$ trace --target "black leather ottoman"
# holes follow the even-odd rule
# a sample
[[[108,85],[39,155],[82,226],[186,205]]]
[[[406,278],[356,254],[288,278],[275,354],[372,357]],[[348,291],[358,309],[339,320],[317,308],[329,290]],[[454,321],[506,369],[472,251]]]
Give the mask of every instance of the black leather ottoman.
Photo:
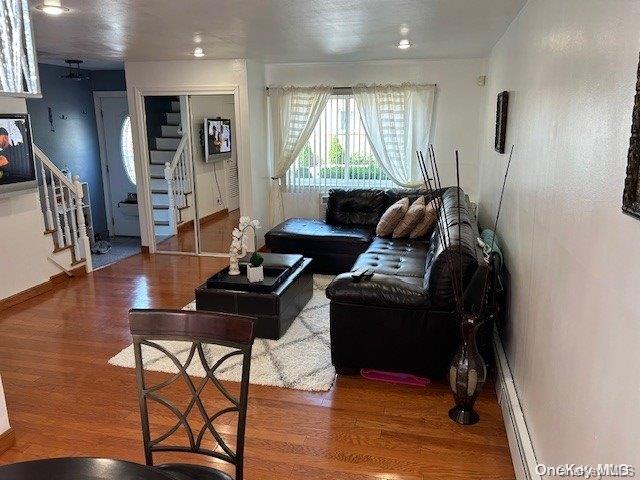
[[[334,274],[349,271],[358,256],[366,250],[374,236],[374,227],[358,226],[331,225],[319,220],[298,218],[291,218],[276,226],[265,235],[266,246],[269,251],[275,253],[292,254],[296,253],[314,259],[312,269],[317,273],[323,273]]]
[[[300,265],[275,291],[267,293],[248,292],[217,288],[208,288],[206,282],[195,289],[196,303],[196,310],[203,310],[252,316],[256,318],[256,337],[277,340],[285,333],[293,321],[312,297],[313,289],[313,277],[310,267],[312,260],[305,257]]]

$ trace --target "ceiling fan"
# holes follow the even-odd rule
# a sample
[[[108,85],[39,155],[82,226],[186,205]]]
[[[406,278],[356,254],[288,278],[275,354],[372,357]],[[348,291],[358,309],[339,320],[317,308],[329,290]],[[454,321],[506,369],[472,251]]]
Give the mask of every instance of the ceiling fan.
[[[83,62],[82,60],[69,59],[65,59],[65,63],[69,66],[69,73],[66,75],[62,75],[61,78],[65,79],[69,79],[77,81],[88,80],[89,76],[84,75],[81,73],[80,66]]]

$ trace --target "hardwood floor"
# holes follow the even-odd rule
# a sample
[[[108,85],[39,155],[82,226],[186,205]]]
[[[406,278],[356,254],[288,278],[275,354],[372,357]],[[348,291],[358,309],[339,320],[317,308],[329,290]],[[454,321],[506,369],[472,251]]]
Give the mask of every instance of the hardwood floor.
[[[240,210],[238,209],[212,219],[206,219],[200,220],[200,226],[201,246],[202,252],[211,253],[223,253],[228,252],[231,241],[231,233],[234,228],[238,226],[238,222],[240,217]],[[184,229],[174,236],[170,237],[159,243],[158,249],[162,251],[195,253],[195,237],[192,225]]]
[[[0,463],[56,456],[101,456],[144,462],[134,371],[108,365],[108,359],[131,342],[127,317],[128,308],[180,308],[193,299],[193,287],[226,263],[214,258],[136,255],[82,278],[73,278],[62,288],[0,312],[0,372],[5,388],[10,419],[18,442],[0,457]],[[437,382],[424,389],[372,382],[361,378],[339,377],[330,392],[314,393],[251,385],[245,455],[245,479],[333,479],[356,480],[391,479],[514,479],[502,417],[491,385],[486,385],[477,406],[482,420],[475,426],[462,427],[450,421],[447,414],[452,402],[446,383]],[[174,419],[168,412],[163,419],[168,426]]]

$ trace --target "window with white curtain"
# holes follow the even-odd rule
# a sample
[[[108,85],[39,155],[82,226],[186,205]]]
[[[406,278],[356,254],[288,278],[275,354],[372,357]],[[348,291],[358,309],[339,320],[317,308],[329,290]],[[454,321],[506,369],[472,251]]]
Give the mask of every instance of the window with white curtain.
[[[285,182],[287,191],[299,191],[311,189],[323,192],[333,187],[348,188],[360,188],[391,187],[395,184],[384,173],[374,155],[364,130],[353,94],[344,92],[331,95],[309,139],[296,159],[287,172]]]

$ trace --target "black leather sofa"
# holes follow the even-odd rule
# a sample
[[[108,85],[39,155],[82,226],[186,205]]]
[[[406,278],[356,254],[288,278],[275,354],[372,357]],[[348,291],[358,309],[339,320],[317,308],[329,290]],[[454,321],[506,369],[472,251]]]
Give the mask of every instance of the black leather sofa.
[[[445,249],[437,226],[428,239],[401,240],[375,237],[375,227],[384,211],[398,199],[408,195],[413,200],[420,194],[432,199],[425,190],[336,190],[330,190],[325,221],[295,218],[285,221],[266,234],[266,246],[270,251],[280,253],[301,253],[314,259],[313,267],[316,272],[338,274],[326,291],[330,304],[331,350],[333,363],[339,373],[356,373],[361,367],[416,373],[436,377],[444,374],[459,342],[459,334],[454,311],[453,281],[447,256],[456,273],[462,268],[464,283],[468,283],[482,260],[482,252],[477,243],[478,227],[464,193],[460,191],[460,231],[458,227],[458,191],[452,187],[435,192],[444,202],[439,214],[451,240],[451,247]],[[366,267],[375,273],[370,279],[355,283],[350,272]]]

